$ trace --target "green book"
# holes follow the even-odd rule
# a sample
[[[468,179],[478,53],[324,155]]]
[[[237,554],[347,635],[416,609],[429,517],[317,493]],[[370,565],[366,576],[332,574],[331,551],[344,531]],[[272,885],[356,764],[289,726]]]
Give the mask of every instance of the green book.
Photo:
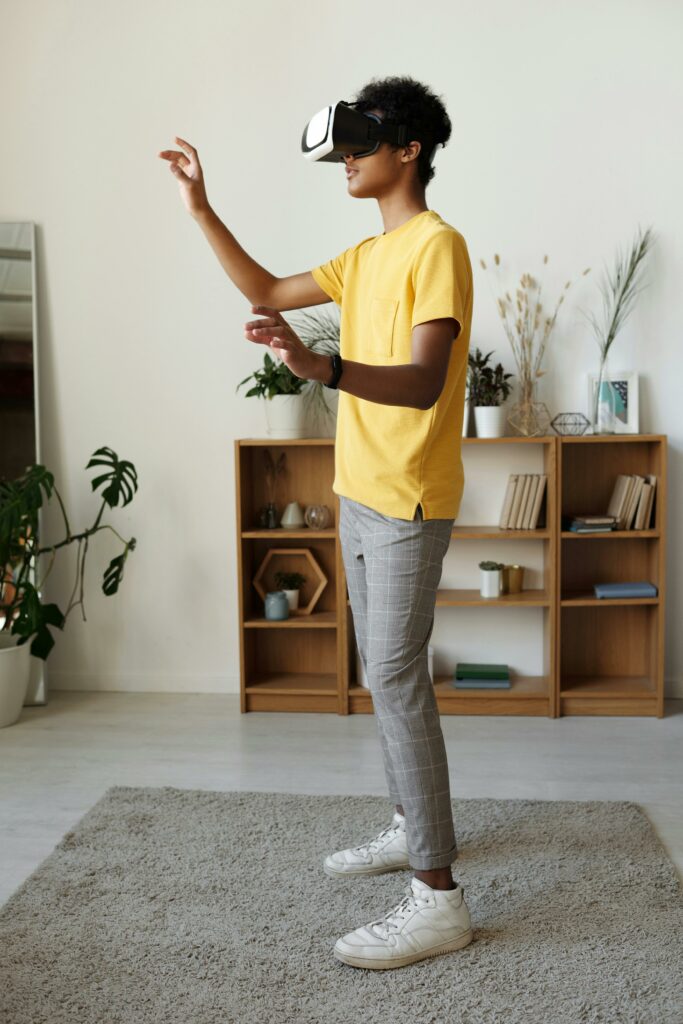
[[[456,679],[468,678],[483,679],[509,679],[509,667],[505,664],[465,663],[458,663],[456,666],[455,675]]]

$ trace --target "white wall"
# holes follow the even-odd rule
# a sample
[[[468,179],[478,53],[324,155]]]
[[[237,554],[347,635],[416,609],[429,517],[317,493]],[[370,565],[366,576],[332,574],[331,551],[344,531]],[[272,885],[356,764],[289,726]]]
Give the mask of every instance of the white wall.
[[[106,517],[122,535],[138,539],[120,595],[109,600],[100,591],[101,571],[120,547],[113,535],[98,534],[88,556],[86,623],[75,610],[48,663],[50,686],[94,689],[236,691],[239,685],[233,438],[264,435],[263,406],[234,388],[262,360],[262,352],[242,337],[250,305],[224,274],[197,226],[183,210],[172,175],[155,153],[181,134],[199,148],[213,205],[249,254],[279,276],[308,269],[382,227],[377,204],[350,199],[341,168],[310,165],[298,151],[307,118],[327,103],[350,98],[370,77],[407,73],[429,84],[446,102],[455,129],[427,193],[428,205],[465,234],[476,273],[473,342],[514,368],[481,259],[499,251],[514,275],[542,270],[548,299],[574,279],[552,340],[544,396],[552,413],[584,408],[585,372],[597,365],[597,347],[577,306],[599,309],[598,274],[641,225],[652,224],[660,237],[649,267],[650,284],[614,347],[614,367],[641,373],[641,430],[668,433],[670,446],[667,692],[683,696],[683,595],[681,507],[683,503],[681,370],[683,178],[679,124],[683,93],[679,56],[683,9],[674,2],[547,3],[381,2],[218,2],[32,0],[0,6],[0,85],[3,97],[0,219],[37,223],[43,452],[76,527],[90,525],[99,506],[84,468],[94,449],[107,444],[138,468],[140,489],[131,505]],[[48,596],[64,605],[71,589],[73,562],[54,571]],[[526,653],[532,670],[537,639],[532,627]],[[45,522],[57,532],[61,525],[56,505]]]

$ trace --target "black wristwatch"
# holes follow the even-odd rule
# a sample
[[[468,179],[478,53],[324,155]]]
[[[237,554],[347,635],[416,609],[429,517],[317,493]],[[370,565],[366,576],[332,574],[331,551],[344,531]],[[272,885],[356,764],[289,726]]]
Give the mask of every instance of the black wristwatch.
[[[331,355],[332,371],[332,376],[329,382],[325,382],[325,386],[332,389],[337,389],[338,382],[341,376],[343,368],[341,356],[337,353]]]

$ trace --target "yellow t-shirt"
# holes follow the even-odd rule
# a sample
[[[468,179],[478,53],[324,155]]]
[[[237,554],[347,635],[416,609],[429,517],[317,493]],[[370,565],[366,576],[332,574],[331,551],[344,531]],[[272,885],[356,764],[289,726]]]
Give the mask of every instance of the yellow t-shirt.
[[[445,385],[435,404],[426,410],[369,401],[339,390],[333,490],[389,516],[412,520],[420,503],[424,519],[457,518],[464,485],[461,445],[473,297],[472,271],[465,238],[431,209],[415,215],[389,233],[368,237],[312,271],[315,281],[341,308],[340,353],[343,358],[373,365],[396,365],[412,362],[411,343],[413,326],[432,319],[454,317],[461,327],[452,345]]]

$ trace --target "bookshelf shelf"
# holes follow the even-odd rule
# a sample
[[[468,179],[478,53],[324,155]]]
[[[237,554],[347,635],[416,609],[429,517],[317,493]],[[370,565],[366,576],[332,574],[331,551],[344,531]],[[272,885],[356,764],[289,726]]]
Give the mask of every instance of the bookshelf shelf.
[[[296,629],[337,628],[336,612],[328,611],[326,612],[313,612],[307,615],[294,615],[290,612],[290,618],[283,620],[270,620],[263,617],[246,619],[243,624],[244,628],[281,628]]]
[[[617,605],[655,605],[659,603],[659,597],[609,598],[598,598],[593,594],[587,592],[563,596],[560,603],[564,607],[597,606],[595,607]]]
[[[491,522],[454,524],[451,541],[534,541],[541,545],[542,569],[538,587],[492,599],[482,598],[478,589],[442,588],[437,591],[436,613],[447,618],[452,608],[540,608],[542,612],[542,675],[521,675],[510,665],[511,687],[502,689],[455,689],[451,675],[436,674],[434,688],[442,714],[504,714],[556,717],[562,715],[616,715],[663,716],[663,661],[665,594],[666,435],[611,435],[607,436],[462,438],[463,449],[480,452],[485,461],[494,447],[505,447],[505,472],[516,471],[515,454],[534,445],[547,478],[542,517],[538,529],[502,529]],[[353,624],[338,533],[339,499],[332,489],[334,474],[334,438],[279,439],[253,438],[235,440],[241,711],[324,712],[340,714],[373,713],[371,693],[356,681]],[[304,539],[328,580],[314,612],[280,621],[264,619],[262,602],[251,582],[270,547],[300,548]],[[565,517],[606,511],[617,474],[656,475],[652,528],[581,534],[561,529]],[[305,504],[327,504],[333,511],[333,525],[326,530],[258,528],[258,512],[268,501],[261,461],[266,447],[276,460],[283,451],[287,454],[286,493],[276,496],[279,510],[291,499]],[[657,598],[596,598],[594,582],[652,581],[658,588]]]
[[[463,539],[528,540],[549,539],[551,535],[550,531],[545,529],[523,530],[503,529],[497,526],[454,526],[452,533],[452,539]]]
[[[574,531],[561,531],[560,535],[561,539],[582,540],[586,539],[595,540],[623,540],[658,539],[660,535],[659,530],[651,529],[653,530],[634,530],[620,531],[616,530],[607,532],[582,533],[578,533]]]
[[[561,689],[562,697],[579,696],[591,699],[606,697],[632,697],[638,699],[651,699],[655,693],[652,683],[646,676],[605,676],[597,678],[575,677],[567,676]]]

